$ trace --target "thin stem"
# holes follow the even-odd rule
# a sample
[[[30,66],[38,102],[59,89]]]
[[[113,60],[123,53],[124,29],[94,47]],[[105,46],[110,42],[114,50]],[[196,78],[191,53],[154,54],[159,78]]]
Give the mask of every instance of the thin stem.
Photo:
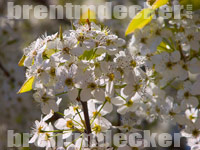
[[[93,59],[97,50],[96,48],[90,58],[90,60]]]
[[[71,118],[71,120],[72,120],[78,124],[82,127],[84,127],[84,126],[75,120]]]
[[[59,133],[57,134],[56,134],[52,136],[49,137],[56,137],[62,135],[63,135],[63,133]]]
[[[115,91],[116,94],[124,100],[126,101],[126,98],[125,98],[119,94],[119,93]]]
[[[63,113],[59,112],[54,112],[62,116],[65,116]]]
[[[81,150],[83,145],[83,139],[85,138],[82,137],[80,149],[78,150]]]
[[[174,82],[176,78],[174,78],[168,82],[165,86],[160,88],[162,90],[163,90],[169,86],[170,85],[172,85],[170,84]]]
[[[93,123],[96,118],[99,114],[100,112],[103,108],[107,102],[106,99],[103,104],[99,110],[95,115],[91,122],[91,125]]]
[[[70,131],[77,131],[73,129],[69,129],[67,130],[59,130],[47,131],[43,131],[43,130],[40,132],[44,133],[53,132],[57,132]]]
[[[66,146],[64,147],[66,148],[72,144],[72,143],[77,141],[81,136],[82,138],[82,133],[81,135],[70,143]]]
[[[79,132],[82,133],[84,132],[84,128],[79,129],[75,127],[76,130],[74,130]]]
[[[78,109],[76,109],[77,113],[78,113],[79,117],[80,118],[82,123],[84,123],[84,122],[81,115],[80,116],[80,111],[79,113]]]
[[[67,92],[64,92],[56,94],[56,96],[60,96],[61,95],[69,93]]]

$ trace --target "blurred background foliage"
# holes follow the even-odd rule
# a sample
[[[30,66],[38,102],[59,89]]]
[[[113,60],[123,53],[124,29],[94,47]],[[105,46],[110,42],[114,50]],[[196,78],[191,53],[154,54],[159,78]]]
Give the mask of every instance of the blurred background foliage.
[[[26,93],[19,95],[16,94],[25,79],[25,68],[17,65],[22,55],[23,48],[29,45],[33,41],[46,33],[49,34],[57,33],[61,24],[64,30],[71,29],[71,23],[77,20],[70,20],[66,19],[54,20],[46,19],[42,20],[38,20],[34,18],[31,11],[30,20],[6,20],[8,10],[7,9],[7,2],[13,2],[17,5],[44,5],[48,7],[51,5],[65,5],[66,3],[70,3],[80,5],[87,4],[92,5],[96,5],[103,4],[106,2],[112,2],[112,5],[124,5],[128,6],[133,5],[138,5],[143,6],[144,0],[116,0],[112,1],[98,0],[32,0],[0,0],[0,150],[7,150],[7,130],[14,130],[15,133],[25,133],[29,133],[34,121],[40,118],[41,111],[39,106],[34,101],[32,96],[33,92]],[[129,39],[123,35],[130,20],[128,16],[126,19],[120,20],[115,19],[109,20],[102,20],[101,23],[109,27],[111,31],[123,38]],[[150,127],[152,131],[160,132],[164,132],[164,131],[173,133],[178,128],[171,128],[171,125],[167,124],[163,125],[157,124],[156,122],[149,124],[144,121],[143,126],[144,129],[149,129]],[[111,114],[113,122],[118,122]],[[28,150],[29,148],[24,148],[24,150]],[[34,150],[35,148],[31,148]]]

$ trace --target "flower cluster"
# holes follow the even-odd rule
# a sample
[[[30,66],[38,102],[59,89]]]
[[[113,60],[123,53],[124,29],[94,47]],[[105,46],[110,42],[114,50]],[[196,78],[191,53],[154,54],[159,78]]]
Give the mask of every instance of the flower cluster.
[[[64,147],[68,149],[75,147],[75,149],[81,149],[85,146],[83,141],[87,140],[91,142],[87,135],[92,134],[96,139],[90,147],[97,147],[103,139],[103,133],[112,128],[116,128],[123,132],[130,131],[134,131],[134,126],[142,125],[142,120],[145,119],[150,122],[157,120],[163,121],[170,120],[179,125],[183,136],[192,137],[192,142],[197,142],[197,147],[200,137],[200,113],[199,109],[200,93],[199,89],[200,85],[200,22],[198,14],[192,19],[182,16],[182,20],[175,20],[171,19],[167,21],[160,17],[148,24],[145,28],[136,30],[133,35],[128,48],[126,48],[124,40],[111,33],[108,28],[101,27],[87,20],[85,24],[74,24],[72,30],[57,33],[50,36],[44,36],[38,39],[28,47],[24,49],[23,65],[27,67],[26,72],[26,76],[27,80],[23,86],[30,84],[34,91],[35,89],[34,98],[41,106],[42,113],[46,116],[35,122],[36,126],[33,130],[33,136],[29,143],[36,143],[37,146],[48,149],[52,147],[57,148],[54,137],[61,135],[64,140],[72,137],[72,133],[80,133],[80,136],[70,143],[65,141]],[[121,124],[114,126],[106,116],[116,111],[120,116],[121,120]],[[63,102],[61,96],[66,95],[72,103],[63,113],[59,111],[59,105],[61,106]],[[103,147],[108,148],[106,144]]]
[[[29,47],[24,49],[24,64],[27,68],[26,75],[27,79],[34,78],[34,81],[32,86],[35,91],[34,97],[37,102],[41,104],[41,109],[43,114],[47,114],[48,119],[56,113],[60,113],[63,117],[59,118],[54,124],[55,128],[57,128],[58,132],[62,132],[64,140],[74,132],[87,133],[91,133],[101,139],[101,134],[112,127],[112,124],[104,117],[113,111],[113,105],[117,106],[117,112],[123,115],[129,112],[135,112],[140,106],[142,104],[140,100],[142,94],[145,88],[145,73],[137,64],[135,60],[131,57],[128,51],[124,50],[125,41],[113,34],[106,28],[102,28],[92,23],[89,22],[84,25],[74,25],[75,29],[73,30],[57,33],[51,36],[40,38],[33,42]],[[38,146],[49,148],[53,146],[48,144],[52,139],[52,135],[47,134],[49,133],[54,134],[52,126],[52,124],[45,123],[46,119],[42,119],[40,123],[36,121],[36,129],[34,129],[34,135],[30,142],[36,142]],[[61,100],[58,96],[66,94],[73,104],[62,113],[58,112],[58,108]],[[89,124],[89,131],[86,117],[87,117],[86,111],[88,112]]]
[[[143,98],[146,102],[143,106],[144,108],[141,113],[148,119],[153,120],[158,119],[162,120],[171,119],[180,125],[183,129],[182,132],[184,137],[187,132],[187,138],[189,136],[195,138],[196,142],[200,142],[200,125],[199,127],[200,113],[199,109],[200,95],[200,33],[199,15],[195,15],[193,19],[189,19],[183,15],[181,20],[176,20],[170,19],[170,21],[164,21],[161,17],[153,21],[143,29],[135,31],[133,36],[129,45],[129,50],[132,56],[143,61],[139,65],[145,68],[147,79],[147,86]]]

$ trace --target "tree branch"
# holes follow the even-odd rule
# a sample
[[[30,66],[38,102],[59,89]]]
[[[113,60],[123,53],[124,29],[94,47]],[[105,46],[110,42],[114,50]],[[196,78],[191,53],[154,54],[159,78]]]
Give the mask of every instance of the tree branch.
[[[88,136],[88,147],[90,147],[90,140],[91,142],[90,137],[91,132],[92,134],[90,123],[89,114],[88,113],[88,109],[87,102],[83,102],[81,101],[82,106],[84,114],[85,124],[86,128],[85,132]]]
[[[9,72],[5,69],[1,62],[0,63],[0,68],[3,72],[5,75],[5,76],[9,78],[10,76]]]
[[[84,131],[88,134],[92,133],[91,132],[90,119],[89,118],[88,109],[87,102],[82,102],[81,100],[81,103],[83,108],[85,123],[86,127],[86,131]]]

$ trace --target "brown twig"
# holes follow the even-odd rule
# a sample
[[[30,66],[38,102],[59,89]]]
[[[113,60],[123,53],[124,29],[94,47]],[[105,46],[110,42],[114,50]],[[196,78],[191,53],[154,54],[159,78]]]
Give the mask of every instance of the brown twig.
[[[81,100],[81,103],[83,108],[85,123],[86,127],[86,131],[84,131],[88,134],[92,133],[91,132],[90,119],[89,118],[88,109],[87,102],[82,102]]]
[[[85,132],[87,134],[88,138],[88,147],[90,147],[90,134],[92,133],[91,129],[89,116],[88,111],[88,109],[87,102],[83,102],[81,101],[82,106],[84,115],[86,129]]]
[[[10,76],[9,72],[5,69],[1,62],[0,63],[0,68],[3,72],[5,75],[5,76],[9,78]]]
[[[90,134],[92,133],[91,128],[89,116],[87,102],[85,102],[81,101],[80,92],[81,94],[81,89],[80,89],[78,94],[78,98],[77,96],[76,100],[81,103],[84,115],[84,119],[85,119],[83,123],[84,123],[85,128],[85,132],[88,136],[88,147],[90,144]]]

